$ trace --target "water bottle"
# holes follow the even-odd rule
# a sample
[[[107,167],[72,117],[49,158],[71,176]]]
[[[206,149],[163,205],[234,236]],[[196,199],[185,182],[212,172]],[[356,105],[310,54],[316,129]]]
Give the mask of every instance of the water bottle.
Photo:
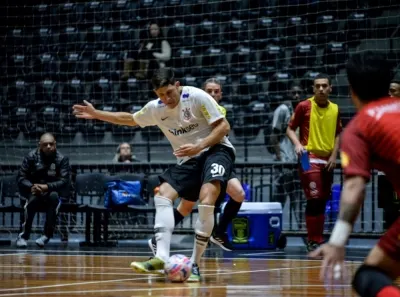
[[[304,171],[308,171],[310,168],[310,164],[308,152],[305,150],[301,153],[300,160],[301,166],[303,170]]]

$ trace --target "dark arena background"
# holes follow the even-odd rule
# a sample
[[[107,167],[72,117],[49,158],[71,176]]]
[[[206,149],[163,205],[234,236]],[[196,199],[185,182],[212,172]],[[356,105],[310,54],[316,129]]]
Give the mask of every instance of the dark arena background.
[[[302,88],[301,100],[312,96],[313,79],[319,72],[328,73],[332,79],[333,89],[330,99],[339,105],[344,127],[355,113],[350,97],[344,66],[348,56],[355,52],[370,50],[382,51],[397,69],[400,64],[400,7],[398,1],[257,0],[165,0],[63,1],[3,0],[0,4],[0,139],[0,296],[245,296],[355,296],[351,289],[350,278],[333,284],[325,284],[317,279],[321,262],[308,259],[303,240],[305,233],[304,209],[305,199],[296,180],[291,181],[298,201],[288,200],[283,209],[282,229],[287,238],[287,248],[268,250],[240,250],[228,253],[211,244],[200,266],[203,278],[202,282],[173,284],[159,276],[134,274],[129,267],[130,262],[151,257],[146,241],[152,236],[155,212],[153,198],[157,175],[175,162],[170,145],[158,128],[135,128],[112,125],[97,121],[77,120],[72,114],[72,105],[88,100],[101,110],[137,112],[147,102],[155,97],[147,79],[155,65],[137,56],[138,48],[149,40],[149,25],[157,22],[161,33],[159,40],[167,41],[171,49],[170,58],[157,60],[157,67],[173,66],[180,84],[201,87],[206,78],[215,77],[222,83],[223,98],[220,104],[226,108],[231,130],[229,137],[237,150],[236,171],[239,178],[247,187],[246,198],[252,202],[271,202],[276,169],[297,170],[296,164],[275,161],[269,140],[272,129],[273,112],[278,105],[290,99],[290,90],[295,83]],[[69,157],[73,173],[73,186],[69,197],[63,198],[54,239],[43,249],[36,248],[33,240],[29,241],[28,249],[16,249],[15,241],[21,229],[23,210],[15,177],[24,156],[38,145],[39,136],[50,131],[56,136],[58,150]],[[393,194],[384,177],[375,171],[367,190],[367,197],[350,240],[347,266],[351,275],[380,235],[385,231],[387,219],[398,204],[382,205],[379,198]],[[131,206],[111,210],[104,208],[104,182],[114,178],[140,181],[147,205],[139,207]],[[191,254],[193,243],[193,228],[197,215],[196,210],[175,229],[171,253]],[[134,162],[128,164],[115,162],[118,146],[124,142],[131,144]],[[325,232],[329,235],[337,215],[337,200],[332,199],[327,206]],[[44,225],[44,213],[38,213],[34,222],[32,239],[38,237]],[[342,183],[341,169],[339,165],[335,171],[336,198]],[[249,226],[262,232],[264,228]]]

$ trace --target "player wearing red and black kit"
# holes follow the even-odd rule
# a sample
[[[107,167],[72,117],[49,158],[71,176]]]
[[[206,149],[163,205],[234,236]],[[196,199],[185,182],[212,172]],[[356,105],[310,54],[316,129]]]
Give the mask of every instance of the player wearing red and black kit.
[[[385,58],[371,52],[365,52],[351,56],[347,66],[348,79],[351,87],[353,102],[360,111],[344,130],[341,140],[341,159],[345,180],[341,200],[341,206],[339,215],[328,244],[324,245],[312,254],[312,256],[324,256],[323,266],[320,277],[324,277],[327,267],[334,267],[334,276],[337,278],[341,276],[341,266],[344,259],[344,248],[365,198],[365,187],[370,178],[371,170],[376,169],[383,172],[391,183],[395,191],[400,195],[400,136],[399,132],[400,124],[400,101],[395,98],[383,97],[387,92],[386,88],[391,78],[391,67]],[[391,283],[400,275],[400,218],[398,218],[381,238],[378,243],[371,251],[364,263],[356,272],[352,285],[359,295],[365,297],[400,297],[400,290]]]
[[[296,153],[300,154],[307,150],[309,155],[310,165],[310,170],[304,171],[300,166],[300,176],[301,184],[307,200],[306,211],[306,224],[308,236],[307,249],[310,251],[315,249],[322,243],[325,217],[325,211],[326,203],[330,198],[333,176],[338,150],[338,136],[342,130],[338,105],[328,100],[328,96],[331,91],[331,86],[330,79],[327,75],[321,74],[314,79],[314,96],[298,104],[296,108],[287,130],[287,134],[295,146]],[[299,128],[300,136],[298,139],[295,131]]]

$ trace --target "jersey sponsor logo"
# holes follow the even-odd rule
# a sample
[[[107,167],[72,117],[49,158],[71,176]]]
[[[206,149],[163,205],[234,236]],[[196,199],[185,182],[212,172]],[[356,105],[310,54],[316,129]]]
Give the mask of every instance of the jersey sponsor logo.
[[[158,100],[157,105],[158,108],[163,107],[166,105],[160,100]]]
[[[188,126],[177,129],[169,129],[168,131],[175,136],[177,136],[185,134],[190,132],[199,126],[199,125],[200,124],[196,123]]]
[[[184,93],[183,95],[182,93],[182,98],[184,99],[189,98],[189,94],[188,93]]]
[[[160,119],[162,120],[163,121],[164,121],[170,117],[168,116]]]
[[[381,106],[370,108],[372,109],[367,110],[367,114],[371,117],[373,117],[377,120],[378,120],[386,113],[399,113],[400,111],[400,104],[399,102],[395,102],[395,103],[386,104]]]
[[[191,119],[191,114],[189,106],[188,108],[186,108],[182,110],[183,114],[184,121],[185,120],[187,121]]]
[[[343,168],[345,168],[349,165],[350,159],[347,153],[346,153],[342,151],[340,154],[341,158],[341,164]]]
[[[211,116],[207,109],[205,105],[203,105],[205,104],[201,105],[201,109],[202,113],[206,119],[210,119],[211,117]]]

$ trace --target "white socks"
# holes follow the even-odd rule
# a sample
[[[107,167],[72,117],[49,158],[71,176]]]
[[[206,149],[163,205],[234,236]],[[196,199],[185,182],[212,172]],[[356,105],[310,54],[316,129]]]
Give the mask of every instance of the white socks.
[[[215,206],[207,205],[203,205],[199,204],[198,207],[198,211],[199,215],[195,225],[195,236],[193,253],[191,258],[191,262],[198,264],[204,252],[207,247],[208,241],[212,233],[214,225],[214,210]]]
[[[162,196],[156,195],[154,198],[155,208],[156,206],[155,223],[154,229],[155,231],[155,236],[157,243],[157,250],[156,257],[163,260],[165,262],[169,259],[171,238],[175,223],[174,220],[173,208],[173,204],[171,200],[167,198]]]

